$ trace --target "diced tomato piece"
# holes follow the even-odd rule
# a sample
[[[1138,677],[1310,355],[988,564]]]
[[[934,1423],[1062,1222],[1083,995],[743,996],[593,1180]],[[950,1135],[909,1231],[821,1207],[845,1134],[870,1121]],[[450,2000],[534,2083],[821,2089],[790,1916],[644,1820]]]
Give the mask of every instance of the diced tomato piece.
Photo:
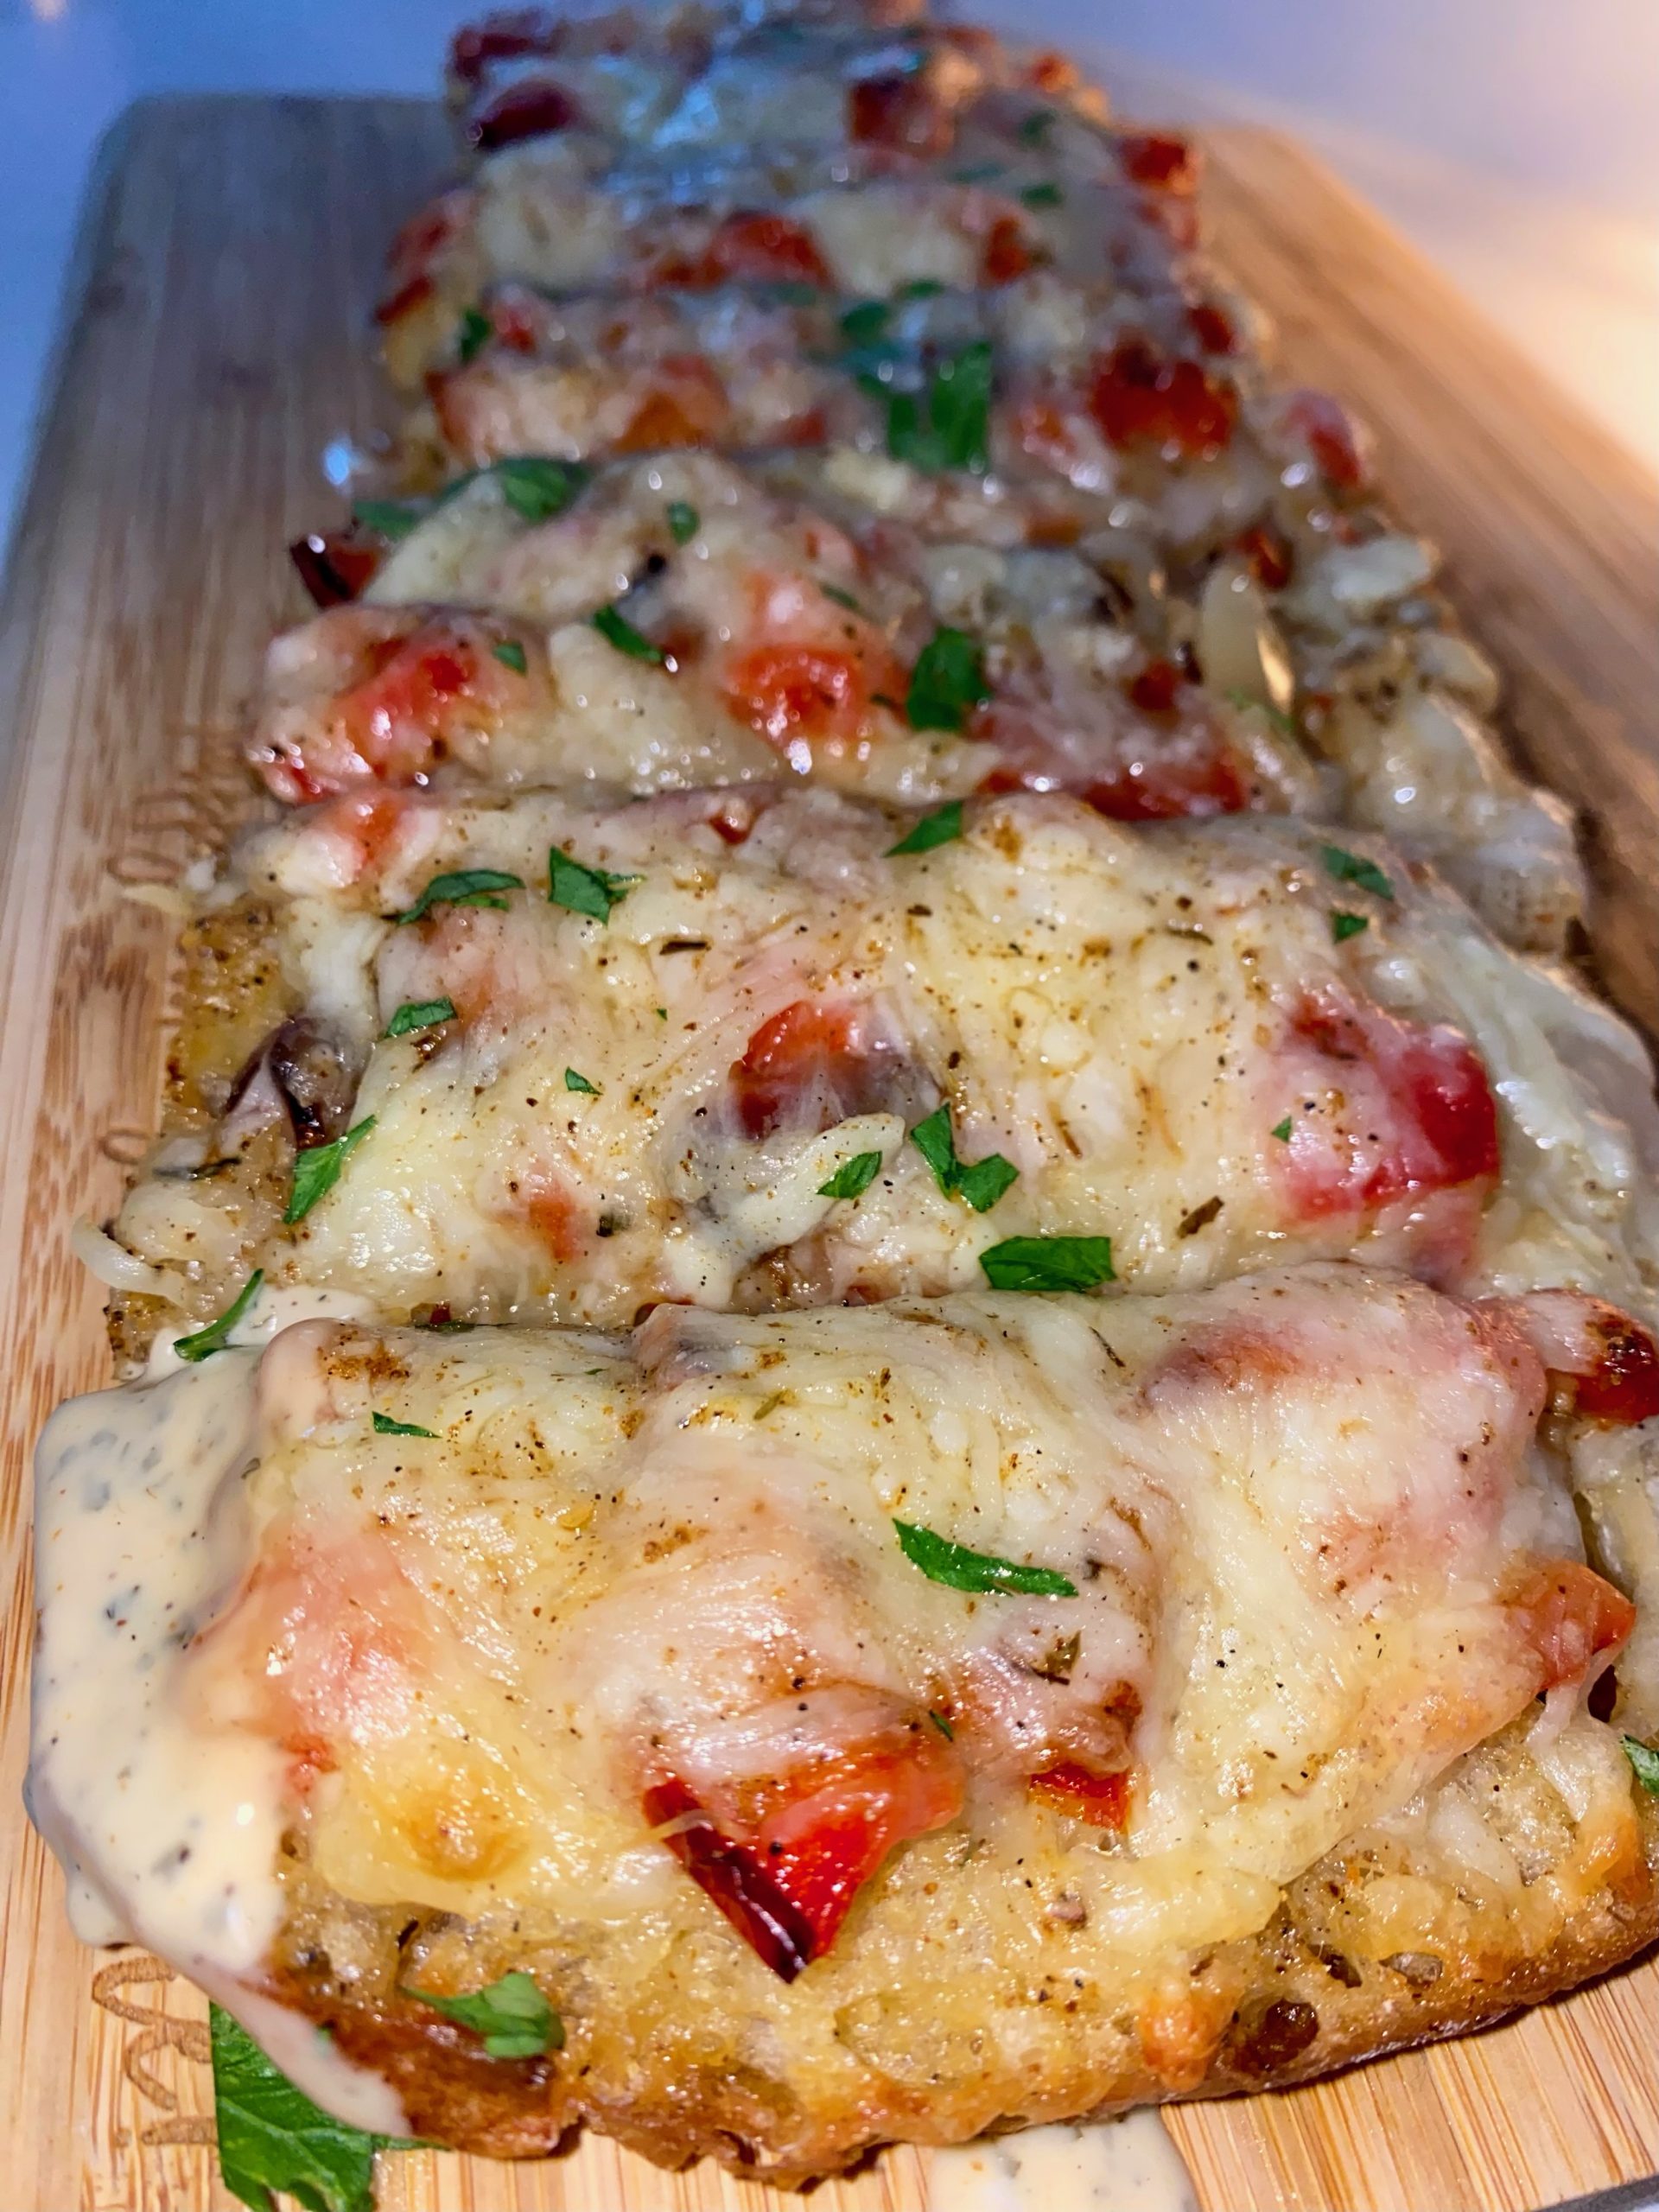
[[[1408,1195],[1496,1181],[1500,1164],[1497,1111],[1486,1067],[1468,1039],[1447,1025],[1427,1028],[1329,989],[1304,996],[1289,1018],[1285,1039],[1275,1057],[1280,1096],[1317,1102],[1314,1112],[1293,1111],[1290,1138],[1272,1148],[1300,1217],[1310,1220],[1379,1207]]]
[[[1132,1794],[1130,1775],[1126,1771],[1099,1773],[1076,1761],[1063,1760],[1031,1777],[1027,1785],[1030,1793],[1052,1803],[1056,1809],[1097,1827],[1121,1831],[1127,1826]]]
[[[770,427],[770,434],[779,445],[809,447],[821,445],[828,441],[829,420],[825,409],[820,405],[814,405]]]
[[[977,789],[988,795],[1025,789],[1066,791],[1110,819],[1129,822],[1211,817],[1245,810],[1251,805],[1254,788],[1249,766],[1216,722],[1198,710],[1175,716],[1160,711],[1141,726],[1112,727],[1092,742],[1071,728],[1055,728],[1052,713],[1023,711],[1018,702],[997,701],[975,717],[972,734],[996,747],[997,765],[981,781]],[[1155,677],[1146,693],[1155,703],[1165,696]]]
[[[643,401],[617,442],[619,452],[635,452],[716,442],[726,428],[730,410],[722,383],[709,361],[700,355],[686,354],[666,357],[657,368],[661,381]]]
[[[1286,395],[1281,417],[1289,431],[1304,443],[1326,482],[1341,490],[1361,490],[1369,480],[1369,457],[1364,435],[1347,410],[1333,396],[1306,387]]]
[[[1230,386],[1211,378],[1196,360],[1163,359],[1141,337],[1123,339],[1094,370],[1090,404],[1103,435],[1119,449],[1147,442],[1194,456],[1208,455],[1224,448],[1230,440],[1237,416],[1237,397]]]
[[[573,127],[582,120],[580,105],[567,89],[550,80],[530,81],[508,87],[477,111],[467,120],[467,137],[480,151],[495,150],[531,138]]]
[[[955,138],[954,118],[919,72],[904,71],[857,80],[849,93],[849,131],[853,142],[931,158],[949,153]]]
[[[783,644],[760,646],[728,668],[723,688],[734,712],[776,746],[785,747],[791,737],[855,724],[869,702],[864,664],[855,654],[812,644]]]
[[[1155,658],[1128,684],[1128,696],[1134,703],[1146,713],[1162,715],[1173,713],[1182,679],[1179,670],[1167,659]]]
[[[349,850],[355,868],[353,880],[381,865],[395,842],[405,818],[407,802],[395,794],[336,795],[312,817],[310,833],[336,839]]]
[[[1038,257],[1020,220],[1012,215],[998,216],[991,225],[982,254],[982,271],[983,281],[995,286],[1013,282],[1035,267]]]
[[[432,1637],[420,1594],[401,1573],[391,1546],[371,1527],[332,1529],[315,1535],[291,1526],[266,1535],[249,1582],[202,1639],[216,1654],[210,1663],[248,1700],[247,1721],[289,1752],[290,1787],[302,1796],[319,1774],[334,1770],[341,1750],[397,1731],[410,1679],[423,1670]]]
[[[321,607],[349,602],[359,597],[384,559],[384,546],[352,527],[343,531],[310,533],[289,544],[289,555],[313,602]]]
[[[820,1127],[828,1128],[866,1107],[881,1056],[868,1050],[862,1041],[861,1010],[855,1006],[803,999],[781,1010],[755,1032],[730,1075],[741,1126],[750,1139],[762,1140],[786,1122],[795,1122],[816,1103]]]
[[[1199,166],[1193,149],[1185,138],[1170,133],[1125,134],[1118,139],[1119,159],[1126,176],[1135,182],[1151,188],[1186,196],[1197,192]]]
[[[1219,743],[1202,753],[1184,748],[1166,758],[1153,753],[1123,761],[1111,774],[1093,779],[1077,793],[1092,809],[1110,819],[1128,822],[1209,817],[1248,810],[1252,790],[1247,772],[1230,747]]]
[[[652,1826],[676,1823],[664,1842],[770,1968],[787,1982],[831,1947],[857,1893],[898,1846],[947,1824],[960,1811],[963,1792],[960,1770],[949,1747],[918,1734],[901,1748],[885,1741],[784,1782],[771,1810],[751,1834],[739,1839],[721,1830],[684,1782],[672,1776],[645,1791],[643,1810]]]
[[[1505,1605],[1540,1662],[1539,1689],[1547,1692],[1566,1684],[1580,1684],[1604,1655],[1616,1653],[1627,1640],[1636,1623],[1636,1608],[1626,1597],[1588,1567],[1570,1559],[1542,1561],[1505,1598]]]
[[[1034,89],[1057,97],[1076,87],[1079,81],[1078,72],[1074,63],[1065,54],[1051,49],[1040,52],[1033,57],[1027,68],[1026,81]]]
[[[562,1180],[545,1173],[534,1171],[518,1179],[518,1189],[512,1195],[514,1205],[555,1260],[566,1264],[580,1257],[586,1249],[587,1220],[576,1192]]]
[[[544,308],[537,296],[518,287],[502,287],[486,303],[486,310],[490,324],[493,341],[505,349],[522,353],[534,353],[540,340]]]
[[[374,671],[340,702],[348,721],[363,726],[365,734],[382,737],[393,729],[412,726],[429,732],[442,721],[447,703],[467,692],[478,675],[478,662],[470,640],[433,623],[406,639],[391,639],[376,650]]]
[[[276,794],[288,801],[346,790],[371,780],[398,786],[423,781],[435,761],[460,746],[486,746],[496,728],[526,701],[526,679],[493,653],[499,629],[461,614],[422,620],[418,613],[389,616],[385,610],[341,607],[315,619],[321,677],[308,697],[276,710],[262,726],[262,742],[254,753]]]
[[[1217,304],[1206,302],[1194,304],[1188,309],[1187,321],[1205,353],[1230,356],[1236,349],[1236,334],[1231,318]]]
[[[1244,560],[1256,581],[1268,590],[1281,590],[1288,583],[1292,573],[1293,556],[1289,542],[1268,524],[1255,524],[1241,534],[1234,542],[1234,548]]]
[[[548,10],[538,9],[493,12],[477,23],[461,27],[452,39],[449,59],[450,73],[465,83],[478,84],[489,62],[555,53],[561,41],[562,28]]]
[[[828,289],[833,280],[810,230],[780,214],[768,212],[737,212],[724,219],[709,241],[690,281],[705,287],[731,283],[804,282]]]

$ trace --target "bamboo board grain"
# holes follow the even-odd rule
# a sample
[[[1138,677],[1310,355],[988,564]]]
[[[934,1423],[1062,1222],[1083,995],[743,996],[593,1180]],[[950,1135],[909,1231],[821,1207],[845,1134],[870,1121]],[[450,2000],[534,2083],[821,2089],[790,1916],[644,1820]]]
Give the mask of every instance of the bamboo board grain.
[[[51,1405],[105,1378],[99,1293],[68,1256],[69,1220],[108,1213],[154,1108],[168,999],[172,922],[132,898],[218,836],[236,807],[235,721],[270,631],[301,611],[282,546],[334,506],[318,459],[330,439],[371,429],[385,408],[365,320],[386,238],[447,164],[447,133],[436,110],[404,102],[210,99],[153,103],[130,115],[107,150],[89,211],[83,281],[0,618],[0,699],[10,702],[0,823],[0,1357],[9,1382],[0,1418],[0,1532],[6,1605],[0,1656],[0,1859],[7,1867],[0,1923],[0,2212],[224,2212],[211,2157],[201,2002],[141,1953],[86,1954],[67,1933],[59,1876],[20,1815],[29,1605],[25,1521],[29,1449]],[[1384,229],[1292,146],[1258,133],[1216,133],[1210,204],[1224,255],[1278,321],[1290,370],[1346,392],[1380,430],[1383,474],[1408,518],[1447,547],[1453,593],[1510,677],[1511,733],[1522,758],[1592,816],[1602,886],[1596,923],[1608,977],[1625,1005],[1651,1027],[1659,996],[1659,496],[1637,467],[1554,396]],[[1286,2095],[1183,2110],[1171,2118],[1208,2212],[1523,2212],[1659,2168],[1659,1973],[1650,1963],[1499,2031]],[[569,2157],[514,2170],[426,2152],[383,2161],[385,2212],[758,2212],[778,2199],[709,2170],[669,2177],[593,2140]],[[926,2159],[901,2150],[810,2199],[821,2212],[923,2212]]]

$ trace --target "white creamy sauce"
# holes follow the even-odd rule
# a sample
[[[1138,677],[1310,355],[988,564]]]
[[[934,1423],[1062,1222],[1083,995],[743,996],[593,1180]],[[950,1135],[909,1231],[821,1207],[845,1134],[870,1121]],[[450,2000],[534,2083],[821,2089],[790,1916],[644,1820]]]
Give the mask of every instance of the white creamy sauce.
[[[1157,2110],[1146,2108],[1110,2121],[1083,2125],[1054,2125],[935,2152],[929,2159],[926,2186],[929,2212],[1198,2212],[1191,2177]]]
[[[69,1872],[73,1923],[85,1942],[137,1939],[207,1978],[234,1976],[258,1965],[281,1920],[281,1897],[274,1871],[280,1824],[281,1750],[244,1732],[213,1731],[194,1720],[182,1677],[188,1646],[237,1584],[248,1552],[242,1481],[253,1459],[251,1352],[230,1351],[156,1381],[71,1400],[49,1421],[36,1452],[37,1598],[41,1630],[34,1674],[34,1739],[27,1792],[33,1819]]]

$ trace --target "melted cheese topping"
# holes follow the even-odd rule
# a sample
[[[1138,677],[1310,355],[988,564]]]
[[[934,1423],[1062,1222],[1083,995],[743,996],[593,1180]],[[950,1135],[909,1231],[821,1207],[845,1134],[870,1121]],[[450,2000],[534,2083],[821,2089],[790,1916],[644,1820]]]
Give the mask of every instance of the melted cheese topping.
[[[1541,1366],[1510,1320],[1402,1281],[1339,1268],[1275,1273],[1201,1295],[1118,1303],[1004,1296],[745,1320],[663,1307],[628,1343],[551,1331],[448,1338],[316,1320],[166,1382],[76,1403],[42,1444],[42,1639],[32,1797],[50,1838],[130,1930],[208,1975],[246,1974],[281,1911],[276,1834],[297,1822],[318,1876],[351,1900],[679,1926],[712,1909],[648,1825],[642,1793],[665,1768],[726,1808],[892,1736],[957,1777],[940,1816],[988,1843],[950,1883],[1001,1885],[1009,1857],[1034,1854],[1079,1905],[1078,1960],[1133,1990],[1189,1952],[1263,1927],[1286,1882],[1362,1827],[1412,1816],[1424,1787],[1551,1685],[1576,1686],[1629,1617],[1582,1567],[1571,1501],[1531,1440],[1546,1393]],[[1068,1578],[1071,1596],[972,1595],[925,1576],[900,1548],[895,1522]],[[1116,1848],[1027,1786],[1059,1758],[1123,1770],[1129,1784]],[[143,1589],[122,1601],[151,1665],[111,1664],[108,1594],[137,1557]],[[863,1919],[828,1950],[851,1961],[892,1940],[878,1875]],[[1586,1818],[1609,1772],[1575,1749],[1558,1783]],[[215,1530],[216,1544],[156,1545],[157,1511]],[[106,1758],[111,1696],[134,1698],[118,1775]],[[1567,1616],[1529,1594],[1560,1589]]]
[[[1459,908],[1383,855],[1396,895],[1387,900],[1331,876],[1317,838],[1267,822],[1127,832],[1070,802],[1020,795],[970,809],[964,835],[922,855],[889,855],[902,823],[826,792],[743,798],[708,792],[610,807],[536,792],[507,802],[417,798],[335,803],[250,838],[224,891],[251,897],[303,1007],[331,1021],[363,1071],[349,1119],[374,1124],[294,1233],[249,1197],[245,1173],[139,1183],[117,1224],[129,1249],[230,1297],[248,1270],[364,1296],[386,1313],[440,1304],[479,1319],[566,1318],[617,1324],[654,1299],[752,1306],[970,1287],[987,1249],[1022,1235],[1110,1237],[1116,1279],[1139,1290],[1198,1285],[1282,1256],[1365,1252],[1508,1290],[1565,1281],[1640,1309],[1646,1243],[1629,1142],[1575,1071],[1586,1036],[1618,1025],[1482,939]],[[907,1132],[946,1103],[960,1162],[1001,1155],[1018,1176],[983,1213],[944,1186]],[[389,922],[441,874],[482,867],[518,878],[503,908],[441,905],[414,926]],[[550,849],[629,882],[604,924],[546,899]],[[399,1005],[445,999],[455,1019],[413,1038],[383,1035]],[[880,1168],[854,1200],[823,1190],[842,1167],[873,1153]],[[1357,903],[1368,927],[1337,944],[1331,916]]]
[[[611,467],[563,516],[534,525],[516,515],[502,479],[480,476],[434,509],[380,567],[360,606],[335,607],[275,644],[251,756],[277,794],[291,801],[354,788],[467,778],[501,785],[597,780],[648,789],[796,774],[912,804],[1024,783],[1084,791],[1107,813],[1136,817],[1317,803],[1319,780],[1301,754],[1262,718],[1185,688],[1152,708],[1138,702],[1137,680],[1162,664],[1153,645],[1103,611],[1100,575],[1077,551],[1024,542],[1053,499],[972,505],[957,522],[965,543],[942,546],[818,484],[810,504],[759,471],[708,456],[674,454]],[[909,711],[912,677],[940,624],[969,630],[995,705],[982,716],[961,699],[944,716]],[[631,651],[594,626],[616,601],[635,635]],[[671,521],[688,509],[691,536],[677,541]]]

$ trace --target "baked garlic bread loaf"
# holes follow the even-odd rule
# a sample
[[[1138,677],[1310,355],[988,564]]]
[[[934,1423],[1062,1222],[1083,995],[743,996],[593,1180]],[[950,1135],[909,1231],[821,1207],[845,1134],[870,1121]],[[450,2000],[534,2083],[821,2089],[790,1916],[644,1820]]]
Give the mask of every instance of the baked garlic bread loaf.
[[[1462,1287],[1572,1286],[1643,1307],[1654,1236],[1631,1131],[1607,1110],[1628,1039],[1591,1001],[1500,949],[1443,890],[1375,845],[1357,851],[1282,819],[1123,828],[1070,798],[1022,793],[917,816],[775,785],[608,802],[552,793],[342,798],[245,839],[197,921],[171,1123],[115,1223],[117,1282],[138,1292],[208,1319],[251,1278],[353,1295],[388,1316],[627,1324],[656,1300],[752,1309],[1013,1283],[1028,1239],[1050,1240],[1030,1262],[1048,1288],[1192,1287],[1282,1258],[1363,1254]],[[1628,1105],[1641,1108],[1640,1069],[1624,1065]]]
[[[385,2138],[533,2156],[588,2122],[671,2165],[703,2155],[785,2185],[848,2167],[869,2150],[1278,2083],[1480,2024],[1629,1959],[1659,1933],[1659,1120],[1642,1043],[1580,983],[1582,875],[1566,809],[1525,783],[1490,730],[1498,683],[1437,592],[1435,554],[1382,503],[1365,432],[1335,397],[1275,379],[1260,315],[1201,256],[1193,147],[1116,122],[1067,61],[887,0],[696,0],[658,12],[488,16],[452,49],[458,179],[397,238],[376,326],[402,425],[352,476],[353,514],[291,549],[315,609],[274,639],[243,731],[247,819],[178,887],[184,942],[159,1129],[114,1217],[74,1243],[108,1287],[119,1387],[61,1408],[41,1442],[33,1808],[89,1942],[143,1941],[218,2000],[217,2049],[245,2034],[354,2136],[357,2212]],[[315,2175],[226,2165],[250,2203]]]
[[[73,1874],[86,1933],[137,1935],[242,2012],[304,2088],[374,2127],[511,2155],[548,2149],[582,2118],[670,2162],[702,2152],[785,2183],[843,2164],[888,2134],[950,2142],[990,2126],[1280,2081],[1488,2018],[1624,1955],[1656,1929],[1655,1834],[1616,1732],[1582,1706],[1630,1637],[1636,1609],[1585,1561],[1561,1451],[1574,1389],[1604,1424],[1659,1408],[1659,1360],[1633,1337],[1580,1378],[1552,1374],[1563,1316],[1521,1299],[1467,1304],[1400,1276],[1316,1265],[1159,1300],[976,1296],[742,1319],[663,1306],[629,1338],[554,1331],[442,1334],[319,1320],[60,1413],[41,1446],[41,1637],[33,1808]],[[461,2002],[516,1975],[537,1994],[498,2053]]]

